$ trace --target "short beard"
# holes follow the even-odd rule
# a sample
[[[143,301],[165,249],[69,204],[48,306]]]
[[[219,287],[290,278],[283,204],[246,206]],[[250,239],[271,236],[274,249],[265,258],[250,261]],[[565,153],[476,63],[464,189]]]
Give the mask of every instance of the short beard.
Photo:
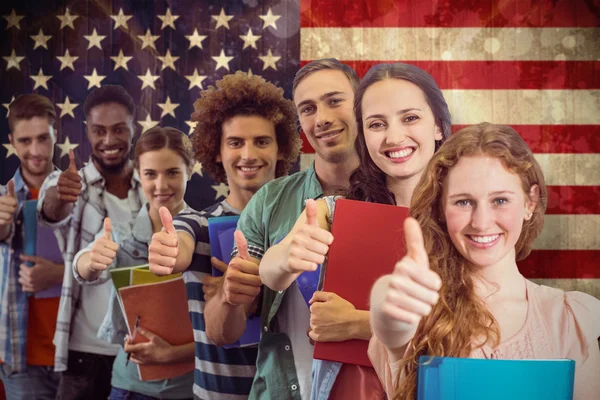
[[[29,174],[29,175],[37,177],[40,176],[45,176],[49,174],[52,170],[53,167],[48,166],[46,169],[41,172],[35,172],[32,170],[28,168],[27,169],[26,163],[22,163],[21,166],[21,168]],[[49,164],[53,165],[52,164],[51,161]]]
[[[127,164],[129,160],[126,156],[118,164],[112,165],[106,165],[103,160],[92,153],[91,157],[96,164],[100,167],[101,171],[110,174],[117,174],[123,171],[124,168]]]

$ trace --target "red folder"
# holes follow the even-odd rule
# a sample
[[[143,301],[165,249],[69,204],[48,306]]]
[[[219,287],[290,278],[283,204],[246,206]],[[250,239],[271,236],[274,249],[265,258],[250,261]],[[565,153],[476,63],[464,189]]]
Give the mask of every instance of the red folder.
[[[156,334],[172,345],[182,345],[194,341],[193,331],[188,310],[186,290],[182,277],[176,279],[154,283],[126,287],[119,289],[125,314],[125,318],[131,335],[138,315],[140,318],[140,326]],[[141,381],[169,379],[177,377],[193,371],[195,365],[194,360],[165,364],[148,364],[138,365]],[[138,332],[132,343],[139,343],[148,342],[148,340]]]
[[[335,293],[350,302],[359,310],[369,310],[369,299],[372,286],[379,277],[392,272],[396,263],[406,254],[406,249],[403,228],[404,221],[410,214],[408,208],[349,200],[339,199],[336,204],[332,228],[334,240],[329,249],[322,290]],[[351,340],[343,342],[315,342],[314,358],[325,360],[373,367],[367,355],[368,341],[360,340]]]

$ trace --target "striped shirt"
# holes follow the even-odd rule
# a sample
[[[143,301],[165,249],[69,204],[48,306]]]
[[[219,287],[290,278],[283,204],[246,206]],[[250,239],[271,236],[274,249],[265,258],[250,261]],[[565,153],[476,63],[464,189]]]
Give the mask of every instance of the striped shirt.
[[[239,215],[240,211],[231,207],[225,200],[199,212],[187,207],[174,218],[174,225],[177,230],[188,233],[196,243],[195,249],[190,267],[183,273],[188,299],[188,306],[194,331],[195,345],[194,398],[215,400],[226,399],[247,399],[256,371],[257,347],[252,347],[227,349],[215,345],[206,335],[204,313],[205,302],[201,282],[204,276],[213,274],[210,259],[210,247],[208,229],[208,218],[226,216]]]

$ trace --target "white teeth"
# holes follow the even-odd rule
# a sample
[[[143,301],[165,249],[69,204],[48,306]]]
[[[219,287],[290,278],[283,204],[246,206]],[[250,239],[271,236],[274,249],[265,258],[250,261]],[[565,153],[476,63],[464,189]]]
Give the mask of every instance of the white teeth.
[[[258,170],[260,168],[258,167],[240,167],[241,170],[245,172],[253,172]]]
[[[492,242],[497,239],[500,235],[498,234],[490,236],[469,236],[471,240],[472,240],[478,243],[482,243],[483,244]]]
[[[320,136],[319,139],[326,139],[334,136],[339,133],[337,132],[339,131],[337,131],[324,135]]]
[[[118,153],[120,151],[117,149],[113,149],[109,150],[103,150],[103,152],[109,155],[113,155]]]
[[[408,148],[403,150],[394,152],[390,152],[389,151],[388,156],[393,159],[399,158],[403,158],[406,157],[414,152],[414,149],[412,148]]]

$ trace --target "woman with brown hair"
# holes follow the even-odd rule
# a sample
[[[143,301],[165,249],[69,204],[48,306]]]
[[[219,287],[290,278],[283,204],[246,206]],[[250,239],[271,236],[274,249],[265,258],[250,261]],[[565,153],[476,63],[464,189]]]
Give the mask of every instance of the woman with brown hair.
[[[507,126],[482,123],[462,130],[451,137],[433,157],[421,178],[411,201],[411,218],[405,224],[408,255],[396,264],[394,272],[379,279],[373,287],[371,297],[371,321],[374,334],[370,344],[369,355],[391,399],[415,399],[418,358],[423,355],[496,359],[548,359],[567,358],[576,360],[575,399],[588,399],[599,392],[600,355],[597,340],[600,334],[600,301],[584,293],[563,291],[534,284],[519,273],[516,262],[527,257],[542,229],[547,196],[543,173],[529,148],[517,132]]]
[[[192,144],[185,134],[174,128],[156,126],[143,133],[135,147],[135,165],[147,203],[140,211],[135,220],[130,223],[105,219],[103,230],[97,234],[96,240],[76,255],[73,261],[75,278],[82,284],[94,284],[111,278],[108,269],[120,267],[148,264],[148,246],[153,234],[164,229],[158,210],[165,206],[173,216],[185,208],[184,194],[194,163]],[[127,336],[127,328],[113,287],[107,313],[98,333],[98,337],[111,343],[122,345],[113,365],[110,400],[131,399],[192,399],[193,371],[169,380],[141,381],[136,364],[169,363],[194,360],[194,342],[176,346],[169,343],[143,327],[143,321],[136,332],[150,340],[146,343],[132,344]],[[126,361],[130,353],[131,363]]]
[[[422,69],[408,64],[378,64],[370,69],[363,78],[357,90],[354,103],[358,132],[355,147],[360,160],[359,166],[351,176],[347,198],[363,201],[408,207],[412,193],[427,164],[440,144],[450,135],[450,114],[443,94],[432,77]],[[288,288],[302,272],[315,270],[318,264],[323,263],[332,239],[330,231],[337,196],[329,196],[317,201],[307,200],[305,211],[301,214],[291,232],[278,244],[270,248],[265,254],[260,264],[259,271],[263,283],[273,290],[283,290]],[[373,369],[318,360],[313,360],[312,398],[325,398],[330,388],[329,398],[378,398],[377,387],[381,388]],[[314,326],[327,324],[316,323],[319,314],[318,310],[325,298],[333,296],[340,306],[339,311],[353,316],[362,322],[359,338],[367,341],[371,336],[368,312],[357,310],[348,302],[333,293],[316,292],[311,301],[311,325],[306,327],[312,340],[326,341],[331,329],[309,329]],[[333,380],[331,371],[335,371]]]

